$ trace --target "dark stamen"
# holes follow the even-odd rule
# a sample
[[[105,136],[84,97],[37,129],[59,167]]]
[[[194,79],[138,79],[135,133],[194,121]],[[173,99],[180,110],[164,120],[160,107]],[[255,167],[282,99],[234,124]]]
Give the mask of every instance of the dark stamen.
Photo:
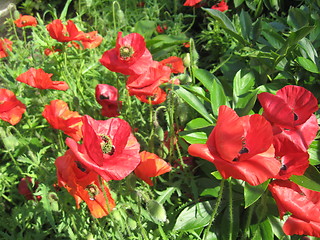
[[[250,151],[245,147],[243,147],[239,152],[239,154],[247,153]]]
[[[100,99],[103,100],[105,99],[109,99],[109,96],[100,95]]]
[[[298,116],[295,112],[294,115],[294,121],[298,120]]]
[[[75,161],[76,164],[79,169],[83,172],[87,171],[86,170],[83,166],[79,161]]]
[[[287,167],[284,163],[280,169],[281,170],[287,170]]]

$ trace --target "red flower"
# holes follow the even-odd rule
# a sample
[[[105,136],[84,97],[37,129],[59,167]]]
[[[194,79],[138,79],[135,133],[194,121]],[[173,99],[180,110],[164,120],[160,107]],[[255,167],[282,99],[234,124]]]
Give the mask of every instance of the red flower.
[[[60,19],[56,19],[49,23],[46,27],[49,33],[52,38],[58,40],[56,41],[62,42],[79,41],[83,39],[83,32],[78,30],[76,26],[72,20],[68,20],[66,25],[64,25]]]
[[[23,195],[27,200],[33,200],[37,199],[38,201],[41,200],[42,197],[40,196],[34,196],[34,193],[38,187],[38,183],[36,180],[33,184],[33,181],[31,177],[27,176],[27,177],[21,179],[18,185],[18,190],[19,194]]]
[[[27,84],[35,88],[42,89],[50,89],[61,90],[66,91],[69,87],[66,82],[60,81],[52,81],[51,78],[53,74],[49,74],[44,71],[44,70],[40,68],[41,69],[30,68],[27,72],[20,74],[16,79],[16,80]]]
[[[288,235],[307,235],[311,236],[320,237],[320,192],[313,191],[300,186],[288,180],[275,180],[270,183],[268,187],[272,194],[275,200],[279,211],[281,220],[286,212],[292,213],[291,214],[284,224],[283,229],[284,233]]]
[[[113,118],[106,120],[95,120],[86,115],[82,118],[83,124],[82,130],[83,134],[83,144],[76,143],[73,139],[67,138],[66,142],[81,164],[82,164],[87,168],[94,171],[107,181],[112,180],[121,180],[132,172],[140,162],[140,158],[139,154],[140,146],[133,134],[132,134],[130,125],[124,120],[117,118]]]
[[[110,85],[106,84],[98,84],[95,89],[95,93],[96,101],[102,106],[101,113],[103,116],[110,117],[116,117],[120,115],[119,112],[119,108],[123,107],[122,106],[122,102],[118,100],[118,90],[114,87]]]
[[[164,33],[167,29],[168,28],[166,24],[161,25],[163,26],[159,25],[157,25],[156,30],[159,34],[160,34]]]
[[[163,65],[156,61],[153,61],[152,65],[142,74],[138,75],[133,75],[129,76],[128,81],[127,79],[126,87],[129,91],[130,96],[131,95],[136,95],[138,96],[143,95],[152,96],[154,95],[156,90],[160,85],[169,81],[170,79],[171,69],[168,67]]]
[[[158,176],[170,171],[171,171],[171,167],[170,164],[165,161],[155,154],[146,151],[142,151],[140,154],[141,158],[141,162],[134,171],[137,177],[138,177],[144,181],[151,186],[153,186],[153,183],[150,178]]]
[[[98,176],[94,171],[90,171],[80,164],[78,160],[71,150],[69,148],[64,155],[56,159],[55,163],[57,170],[58,183],[60,187],[65,187],[70,194],[75,198],[77,208],[80,208],[80,204],[83,199],[86,203],[91,213],[94,217],[99,218],[106,216],[115,207],[115,203],[111,196],[110,191],[107,186],[101,186],[99,182]],[[104,196],[104,191],[107,198],[106,200]]]
[[[50,47],[52,48],[47,48],[44,50],[44,54],[47,56],[48,56],[56,52],[60,52],[63,50],[59,49],[56,49],[55,46]]]
[[[152,56],[148,49],[146,48],[146,44],[144,40],[143,36],[137,33],[132,33],[122,38],[122,32],[119,32],[116,43],[116,47],[112,49],[105,52],[99,62],[111,71],[121,73],[125,75],[141,74],[147,70],[152,63]]]
[[[306,152],[301,150],[299,146],[295,145],[290,139],[283,137],[285,138],[274,138],[274,142],[275,152],[276,158],[280,160],[282,165],[278,174],[275,178],[284,180],[289,179],[293,175],[303,175],[306,170],[309,166],[309,154]]]
[[[84,50],[85,49],[90,49],[98,47],[101,43],[103,39],[102,36],[98,35],[98,32],[96,31],[92,31],[94,32],[84,33],[82,34],[82,38],[81,42],[82,46],[79,44],[75,42],[72,42],[73,46],[74,46],[78,49],[81,49],[83,45]]]
[[[137,99],[138,99],[142,102],[154,105],[160,104],[166,100],[166,96],[167,96],[166,92],[159,87],[157,88],[156,88],[153,94],[154,95],[148,96],[150,95],[136,95]]]
[[[264,110],[263,114],[270,122],[280,126],[288,129],[292,129],[296,126],[305,123],[311,116],[314,112],[318,110],[318,101],[311,92],[302,87],[298,86],[291,85],[287,85],[281,89],[275,95],[266,92],[258,94],[258,98]]]
[[[22,115],[26,110],[26,106],[16,98],[15,94],[11,91],[6,89],[0,89],[0,119],[10,123],[11,125],[15,125],[16,124],[21,120],[22,116]]]
[[[14,23],[15,23],[17,27],[22,28],[20,27],[31,26],[35,26],[33,27],[37,26],[37,21],[35,17],[28,15],[23,15],[21,13],[19,19],[15,20]]]
[[[238,117],[236,113],[230,108],[222,105],[219,109],[219,114],[216,126],[211,133],[206,144],[194,144],[190,145],[188,150],[191,155],[205,159],[215,164],[217,169],[225,179],[232,177],[237,179],[241,179],[252,185],[258,185],[270,178],[272,178],[278,173],[281,166],[280,162],[274,157],[274,148],[272,144],[273,139],[272,128],[269,122],[263,117],[257,114],[242,117]]]
[[[183,60],[181,58],[174,56],[172,56],[168,58],[161,61],[159,62],[162,64],[168,66],[171,70],[171,72],[176,74],[180,73],[184,73],[185,68],[184,67]]]
[[[68,106],[67,103],[61,100],[54,100],[50,102],[50,105],[46,105],[44,110],[42,113],[43,116],[53,128],[61,130],[67,135],[71,137],[76,141],[77,141],[81,140],[82,136],[82,134],[81,130],[82,124],[81,115],[77,112],[70,111]]]
[[[227,3],[223,0],[221,2],[211,7],[211,9],[217,10],[223,12],[228,10],[228,6]]]
[[[4,39],[0,39],[0,58],[3,58],[8,56],[8,54],[7,50],[12,51],[12,41],[8,40],[10,39],[2,38]]]
[[[191,47],[190,46],[190,43],[188,42],[184,43],[183,42],[183,46],[187,48]]]
[[[187,6],[191,6],[192,7],[196,5],[202,1],[203,0],[186,0],[186,2],[182,5]]]

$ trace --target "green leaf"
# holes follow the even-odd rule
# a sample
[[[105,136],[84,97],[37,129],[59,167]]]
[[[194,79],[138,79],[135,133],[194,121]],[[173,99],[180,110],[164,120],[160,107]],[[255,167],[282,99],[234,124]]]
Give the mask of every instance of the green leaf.
[[[253,237],[252,238],[253,240],[268,239],[274,239],[274,234],[272,230],[272,225],[267,217],[265,220],[256,224],[251,225],[250,228],[252,232]]]
[[[236,8],[241,5],[244,1],[245,0],[236,0],[232,1],[234,2],[235,9]]]
[[[290,34],[285,43],[284,46],[283,46],[279,49],[278,53],[282,55],[287,53],[291,48],[291,47],[296,45],[300,40],[308,35],[315,27],[313,26],[306,26],[294,32],[290,33]]]
[[[218,21],[218,22],[225,31],[232,36],[237,39],[240,43],[244,45],[248,45],[248,43],[242,36],[238,34],[232,22],[231,21],[223,12],[216,10],[208,8],[203,8],[204,12],[205,11],[212,17],[216,20]]]
[[[166,212],[162,204],[161,204],[154,200],[149,200],[151,201],[148,201],[146,206],[148,211],[150,214],[153,220],[155,220],[155,222],[165,222],[167,219]]]
[[[250,184],[246,183],[245,182],[244,192],[245,208],[249,207],[250,206],[258,200],[265,191],[268,186],[269,182],[269,180],[257,186],[251,186]]]
[[[292,27],[292,28],[296,30],[301,28],[307,25],[308,25],[308,18],[302,9],[296,8],[290,8],[289,11],[288,15],[287,20],[288,25]]]
[[[134,27],[134,32],[138,33],[145,37],[147,39],[149,39],[151,37],[154,32],[156,27],[156,23],[155,21],[145,20],[141,20],[137,22],[136,23]]]
[[[299,185],[303,187],[307,188],[311,190],[320,192],[320,172],[313,166],[311,164],[302,176],[292,175],[290,178],[290,180]]]
[[[203,202],[199,202],[196,204],[190,207],[185,208],[178,216],[174,227],[173,230],[178,231],[188,231],[204,227],[205,226],[209,223],[211,217],[212,209],[211,202],[209,201],[205,201]]]
[[[209,122],[213,123],[213,119],[212,118],[209,114],[204,106],[197,97],[188,91],[186,90],[181,86],[174,86],[175,93],[180,97],[186,102],[200,114]]]
[[[184,130],[187,131],[187,130],[200,129],[205,127],[212,126],[212,123],[209,122],[202,118],[197,118],[195,119],[194,119],[187,123],[187,124]]]
[[[183,131],[185,132],[180,132],[179,135],[182,138],[190,144],[205,144],[208,138],[206,133],[204,132],[191,132]]]
[[[60,18],[62,21],[66,20],[66,17],[69,6],[71,4],[72,0],[67,0],[67,2],[66,2],[64,7],[61,13]]]
[[[215,117],[219,116],[218,115],[218,111],[220,106],[225,105],[229,106],[229,104],[228,99],[226,95],[223,87],[220,81],[216,78],[214,78],[214,80],[212,84],[212,88],[210,92],[210,98],[212,111]]]
[[[252,29],[252,21],[250,16],[249,13],[243,10],[242,10],[240,14],[240,22],[241,30],[242,34],[245,39],[250,40],[250,37]]]
[[[310,72],[315,73],[319,73],[319,71],[317,65],[312,61],[306,58],[302,57],[297,57],[296,60],[303,68]]]
[[[156,200],[158,203],[163,204],[167,201],[170,202],[170,198],[172,194],[176,191],[177,191],[177,188],[175,187],[168,187],[166,190],[162,191],[157,191],[155,190],[159,196]]]
[[[212,84],[214,80],[214,75],[210,73],[210,72],[206,70],[193,67],[192,70],[192,71],[194,75],[203,85],[206,89],[210,91],[212,87]]]
[[[320,141],[317,140],[312,142],[308,149],[309,157],[310,155],[309,160],[311,165],[316,165],[320,164]]]

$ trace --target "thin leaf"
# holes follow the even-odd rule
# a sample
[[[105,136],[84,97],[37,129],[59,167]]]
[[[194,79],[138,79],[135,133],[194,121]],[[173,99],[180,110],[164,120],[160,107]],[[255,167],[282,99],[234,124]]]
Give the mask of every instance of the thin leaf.
[[[292,175],[290,178],[290,180],[303,187],[307,188],[311,190],[320,192],[320,172],[313,166],[311,164],[302,176]]]
[[[256,186],[251,186],[250,184],[246,183],[244,188],[244,192],[245,208],[249,207],[250,206],[258,200],[265,191],[268,186],[269,182],[270,181],[268,181]]]

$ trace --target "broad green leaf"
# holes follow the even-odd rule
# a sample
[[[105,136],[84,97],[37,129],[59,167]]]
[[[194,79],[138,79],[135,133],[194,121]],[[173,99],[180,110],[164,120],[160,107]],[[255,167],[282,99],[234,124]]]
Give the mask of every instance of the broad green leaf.
[[[250,206],[258,200],[265,191],[268,186],[269,182],[269,180],[257,186],[251,186],[250,184],[246,183],[245,182],[244,192],[245,208],[249,207]]]
[[[194,119],[187,123],[187,124],[184,130],[186,131],[189,130],[198,129],[210,126],[212,126],[212,123],[209,122],[202,118],[197,118],[195,119]]]
[[[308,35],[315,27],[313,26],[308,26],[301,28],[294,32],[290,33],[290,34],[285,43],[278,52],[280,54],[286,54],[292,46],[296,45],[300,40]]]
[[[178,231],[188,231],[200,228],[202,228],[208,224],[210,220],[212,211],[212,202],[208,201],[203,201],[205,202],[199,202],[193,206],[187,207],[183,210],[182,211],[177,218],[176,222],[174,226],[173,230]]]
[[[191,93],[180,86],[174,86],[175,93],[191,106],[193,108],[207,120],[207,121],[212,123],[213,121],[212,117],[209,114],[204,106],[196,96]]]
[[[151,216],[153,220],[155,220],[157,222],[165,222],[167,219],[166,212],[163,206],[163,205],[158,202],[154,200],[149,200],[146,205],[147,209]]]
[[[202,192],[200,195],[201,196],[205,196],[210,195],[208,196],[218,197],[220,190],[220,186],[218,186],[214,188],[207,188],[203,191]]]
[[[272,231],[274,234],[278,239],[287,240],[292,239],[289,236],[284,233],[282,228],[283,224],[279,218],[280,217],[277,217],[270,215],[268,218],[272,228]]]
[[[320,152],[320,141],[313,141],[309,147],[308,152],[310,157],[309,158],[310,164],[312,165],[316,165],[320,164],[320,158],[319,160]]]
[[[274,94],[280,89],[286,85],[286,84],[279,82],[271,82],[273,83],[269,83],[262,85],[261,85],[257,88],[258,92],[258,94],[264,92],[268,92]]]
[[[300,40],[299,43],[300,48],[304,50],[308,57],[315,63],[316,63],[316,58],[317,60],[318,55],[317,51],[310,40],[308,38],[304,38]]]
[[[220,11],[208,8],[203,8],[204,12],[205,11],[212,17],[220,23],[221,27],[223,27],[225,31],[238,40],[241,44],[246,45],[248,45],[248,42],[240,35],[239,35],[230,19],[222,12]]]
[[[258,18],[253,24],[250,38],[251,38],[254,43],[256,42],[261,35],[262,31],[262,19],[260,18]]]
[[[215,117],[219,116],[218,115],[218,111],[220,106],[225,105],[229,106],[229,103],[223,87],[219,80],[216,77],[213,82],[211,92],[210,90],[210,95],[211,105],[212,111]]]
[[[148,39],[149,38],[151,37],[154,32],[154,31],[156,27],[156,23],[155,21],[145,20],[141,20],[137,22],[136,23],[134,27],[134,32],[141,34],[143,36]]]
[[[295,30],[297,30],[307,25],[308,25],[308,18],[302,9],[296,8],[290,8],[289,11],[288,15],[287,20],[288,25],[292,27]]]
[[[320,172],[313,166],[311,164],[302,176],[292,175],[290,178],[290,180],[303,187],[307,188],[311,190],[320,192]]]
[[[242,10],[240,14],[240,23],[242,35],[246,40],[250,40],[250,37],[252,29],[252,21],[250,16],[249,13],[243,10]]]
[[[214,75],[210,73],[210,72],[206,70],[193,67],[192,70],[195,77],[196,78],[200,81],[207,90],[211,91],[212,87],[212,84],[214,80]]]
[[[296,60],[303,68],[310,72],[316,73],[320,73],[319,72],[317,65],[312,61],[306,58],[302,57],[297,57]]]
[[[252,233],[253,237],[252,239],[260,240],[261,239],[274,239],[274,234],[272,230],[272,225],[267,217],[265,220],[257,224],[252,225],[250,226]]]
[[[204,132],[193,132],[183,131],[185,132],[180,132],[179,135],[182,138],[190,144],[205,144],[208,138],[206,133]]]
[[[285,43],[285,39],[279,34],[277,30],[272,27],[271,24],[262,22],[264,23],[261,24],[263,25],[263,29],[262,34],[265,38],[267,40],[267,44],[270,44],[273,48],[278,49],[282,47]]]
[[[163,191],[157,191],[155,190],[159,196],[156,200],[159,204],[163,204],[167,201],[170,202],[170,198],[172,194],[176,191],[177,191],[177,188],[175,187],[167,187],[169,188],[165,188],[167,189]]]
[[[245,0],[236,0],[232,1],[234,2],[235,9],[236,8],[241,5],[244,1]]]
[[[221,235],[221,240],[236,240],[239,234],[239,225],[240,221],[239,216],[239,205],[233,204],[232,211],[231,216],[230,214],[230,209],[228,205],[227,206],[224,211],[222,218],[219,225],[220,230],[222,234]],[[229,217],[232,216],[232,219]]]

